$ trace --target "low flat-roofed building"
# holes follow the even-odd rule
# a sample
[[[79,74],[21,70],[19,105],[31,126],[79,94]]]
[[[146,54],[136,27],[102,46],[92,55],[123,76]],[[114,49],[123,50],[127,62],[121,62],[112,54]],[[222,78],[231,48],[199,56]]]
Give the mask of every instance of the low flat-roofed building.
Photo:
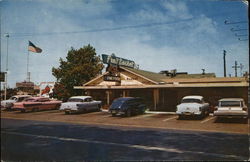
[[[165,111],[176,111],[176,105],[180,103],[182,97],[189,95],[200,95],[204,97],[206,101],[210,103],[211,106],[216,106],[219,99],[229,97],[243,98],[247,104],[248,100],[248,85],[249,83],[248,78],[242,77],[215,77],[214,73],[202,74],[188,74],[178,75],[174,77],[170,77],[162,74],[121,66],[116,68],[116,75],[110,75],[109,71],[105,72],[104,74],[100,75],[81,86],[76,86],[73,88],[84,90],[87,95],[91,95],[94,99],[101,100],[106,108],[110,105],[115,98],[132,96],[133,97],[142,97],[146,102],[150,110]]]

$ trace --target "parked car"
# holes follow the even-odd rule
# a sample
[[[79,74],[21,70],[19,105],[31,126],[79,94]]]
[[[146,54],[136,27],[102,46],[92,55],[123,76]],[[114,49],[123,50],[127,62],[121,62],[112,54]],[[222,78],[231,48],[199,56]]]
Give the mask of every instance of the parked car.
[[[248,114],[248,109],[244,101],[244,99],[240,98],[224,98],[219,100],[218,106],[215,107],[214,116],[223,117],[238,117],[247,118]]]
[[[70,97],[67,102],[61,104],[60,110],[65,112],[65,114],[69,114],[75,112],[84,112],[96,110],[96,111],[100,111],[102,102],[101,101],[97,101],[93,100],[91,96],[72,96],[74,97]]]
[[[19,110],[22,112],[32,111],[47,110],[54,109],[58,109],[60,106],[62,102],[62,101],[57,100],[53,100],[49,98],[45,97],[30,97],[21,102],[14,103],[12,109]]]
[[[205,117],[209,112],[209,104],[205,102],[203,97],[201,96],[187,96],[182,98],[181,104],[177,105],[177,109],[176,114],[178,114],[180,118],[184,116],[194,116]]]
[[[120,97],[122,98],[115,99],[112,103],[109,109],[109,112],[113,115],[111,116],[120,115],[125,115],[129,117],[130,116],[136,114],[142,114],[144,113],[146,109],[146,105],[142,99],[137,97]]]
[[[25,99],[31,97],[30,95],[16,95],[11,97],[7,100],[5,100],[1,101],[1,108],[5,108],[9,110],[10,110],[14,103],[19,102],[21,102]]]

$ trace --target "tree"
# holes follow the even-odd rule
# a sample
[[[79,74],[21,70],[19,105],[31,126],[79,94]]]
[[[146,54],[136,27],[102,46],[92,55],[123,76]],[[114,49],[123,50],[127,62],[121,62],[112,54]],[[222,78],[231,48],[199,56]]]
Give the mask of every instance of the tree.
[[[54,89],[54,93],[57,98],[65,100],[71,96],[75,95],[79,95],[79,91],[74,90],[73,86],[80,86],[89,81],[101,73],[101,71],[104,67],[99,56],[96,55],[95,48],[88,44],[88,45],[81,48],[77,50],[72,47],[71,48],[68,52],[65,62],[62,58],[59,59],[60,63],[59,67],[57,68],[53,67],[52,72],[53,76],[55,76],[57,80],[57,84]]]

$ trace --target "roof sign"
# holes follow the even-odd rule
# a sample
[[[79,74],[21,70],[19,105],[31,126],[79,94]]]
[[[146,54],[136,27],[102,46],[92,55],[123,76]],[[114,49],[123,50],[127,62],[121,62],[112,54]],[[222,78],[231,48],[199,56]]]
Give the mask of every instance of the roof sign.
[[[102,57],[103,63],[111,65],[124,66],[126,67],[135,68],[136,66],[135,62],[133,61],[118,57],[115,56],[115,54],[110,55],[102,54]]]

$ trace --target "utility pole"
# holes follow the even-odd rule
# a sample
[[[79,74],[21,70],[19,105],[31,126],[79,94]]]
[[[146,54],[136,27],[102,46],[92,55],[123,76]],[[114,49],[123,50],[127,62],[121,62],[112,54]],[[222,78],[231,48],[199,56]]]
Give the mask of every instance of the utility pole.
[[[238,65],[236,60],[235,62],[235,66],[233,66],[231,67],[235,69],[235,77],[237,77],[237,68],[239,68],[241,67],[236,65]]]
[[[243,76],[242,69],[243,71],[244,64],[243,66],[241,62],[240,64],[240,75]]]
[[[4,94],[4,98],[6,101],[7,97],[7,91],[8,81],[7,83],[8,77],[7,79],[8,71],[8,43],[9,35],[7,32],[5,36],[7,39],[7,49],[6,53],[7,51],[6,56],[6,66],[5,81],[5,85],[4,90],[5,88]]]
[[[226,50],[223,50],[223,54],[224,68],[224,77],[226,77]]]

